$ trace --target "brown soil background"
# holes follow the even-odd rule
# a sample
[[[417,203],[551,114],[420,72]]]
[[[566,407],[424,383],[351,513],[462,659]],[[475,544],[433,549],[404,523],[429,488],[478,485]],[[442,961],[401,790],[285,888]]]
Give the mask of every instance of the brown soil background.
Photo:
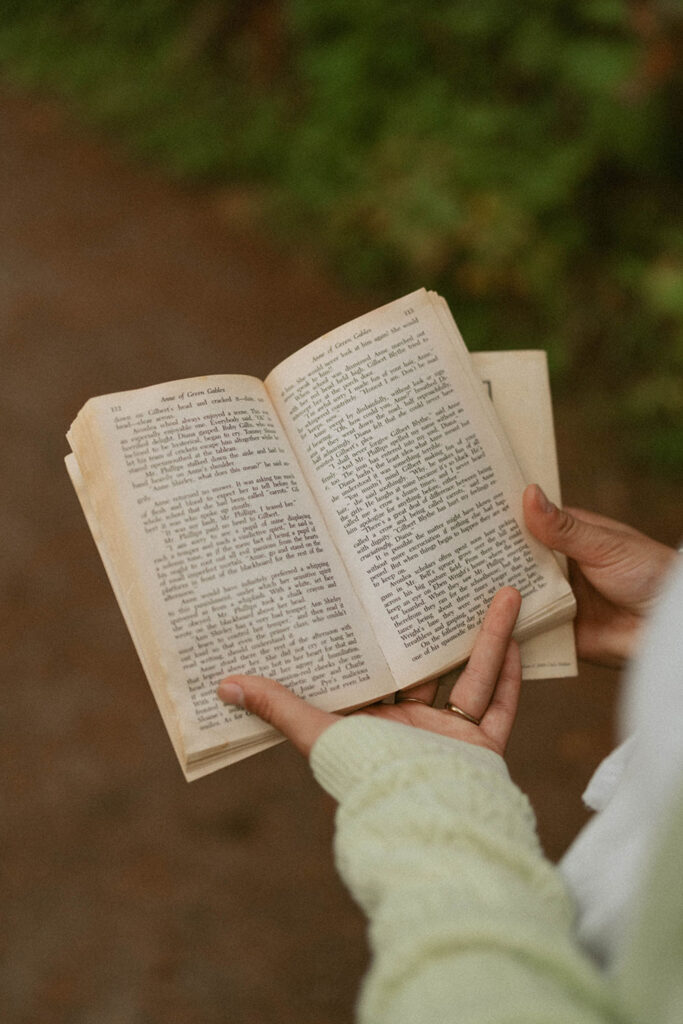
[[[74,125],[52,105],[0,92],[0,321],[3,498],[1,513],[3,696],[0,732],[3,761],[2,922],[1,1005],[10,1024],[213,1024],[218,1021],[335,1024],[351,1020],[354,997],[367,958],[363,921],[336,876],[330,850],[333,804],[313,783],[305,763],[286,744],[190,786],[184,783],[64,469],[65,429],[89,396],[202,373],[239,372],[262,376],[278,361],[311,339],[388,298],[344,294],[307,255],[292,256],[238,223],[239,196],[187,192],[134,165]],[[579,679],[527,684],[509,759],[512,774],[533,800],[545,849],[557,858],[585,818],[579,796],[594,767],[612,743],[616,674],[584,667]],[[621,518],[672,544],[678,540],[678,509],[673,485],[618,468],[618,438],[599,435],[576,399],[556,407],[558,443],[566,500]]]

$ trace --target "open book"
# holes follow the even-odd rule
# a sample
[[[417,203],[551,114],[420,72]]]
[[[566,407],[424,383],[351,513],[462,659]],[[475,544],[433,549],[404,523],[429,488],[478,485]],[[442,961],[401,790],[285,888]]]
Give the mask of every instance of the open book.
[[[443,299],[422,289],[331,332],[284,360],[264,381],[237,375],[202,377],[90,399],[71,425],[67,466],[184,773],[189,780],[272,745],[280,736],[245,710],[223,706],[214,693],[219,680],[231,671],[269,675],[327,710],[349,710],[443,673],[466,660],[491,596],[503,585],[516,585],[524,597],[515,635],[521,640],[569,621],[576,609],[572,592],[555,558],[525,531],[521,512],[522,472],[490,399],[489,390],[509,410],[526,403],[538,413],[520,429],[534,471],[544,461],[542,481],[554,497],[557,489],[550,407],[542,353],[489,353],[477,359],[487,386],[483,386]],[[566,675],[574,671],[570,632],[559,630],[552,644],[532,652],[529,674]],[[529,394],[528,377],[538,380],[539,394]],[[539,429],[547,434],[534,457]]]

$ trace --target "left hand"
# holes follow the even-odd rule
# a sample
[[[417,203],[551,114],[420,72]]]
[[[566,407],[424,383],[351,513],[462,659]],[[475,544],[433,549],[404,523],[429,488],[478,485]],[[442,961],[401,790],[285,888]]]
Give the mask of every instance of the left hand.
[[[421,684],[397,695],[397,703],[392,705],[372,705],[354,713],[374,715],[488,748],[503,756],[515,717],[521,682],[521,663],[518,646],[511,638],[521,603],[520,592],[508,586],[495,595],[485,617],[468,662],[450,694],[449,701],[479,721],[478,725],[451,712],[431,707],[438,688],[436,681]],[[217,692],[224,703],[243,707],[280,731],[307,757],[322,732],[342,717],[316,708],[273,680],[258,676],[230,675],[221,682]]]

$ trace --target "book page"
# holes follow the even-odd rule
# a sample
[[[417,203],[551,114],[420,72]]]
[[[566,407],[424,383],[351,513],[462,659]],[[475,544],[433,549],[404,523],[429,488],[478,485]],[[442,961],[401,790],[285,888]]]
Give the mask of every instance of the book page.
[[[87,515],[97,530],[96,540],[183,767],[216,757],[225,747],[233,758],[249,752],[248,745],[273,742],[273,730],[241,709],[225,707],[215,695],[216,683],[230,671],[269,675],[325,709],[339,709],[364,703],[396,688],[262,383],[249,377],[210,377],[172,383],[90,400],[68,434],[79,469],[75,475]]]
[[[515,453],[526,482],[538,482],[553,502],[561,506],[561,495],[546,353],[538,350],[472,353],[471,358],[476,371],[483,383]],[[524,679],[555,678],[575,676],[578,671],[573,623],[567,622],[524,641],[520,646]],[[558,560],[566,576],[566,558],[556,555]]]
[[[466,658],[492,595],[506,583],[519,587],[524,599],[516,633],[521,638],[572,614],[573,596],[552,555],[526,532],[520,507],[524,481],[505,436],[473,370],[469,355],[437,298],[422,290],[337,329],[293,355],[269,374],[266,385],[345,562],[392,671],[401,687],[441,673]]]
[[[72,453],[65,457],[66,467],[125,621],[155,698],[175,752],[188,781],[194,781],[219,767],[223,767],[245,756],[245,748],[241,746],[219,750],[212,756],[203,755],[202,759],[187,765],[177,715],[165,689],[161,686],[158,672],[148,658],[146,645],[128,608],[125,592],[115,566],[112,562],[98,521],[94,514],[77,460]],[[249,756],[285,740],[279,733],[250,741],[248,748]]]

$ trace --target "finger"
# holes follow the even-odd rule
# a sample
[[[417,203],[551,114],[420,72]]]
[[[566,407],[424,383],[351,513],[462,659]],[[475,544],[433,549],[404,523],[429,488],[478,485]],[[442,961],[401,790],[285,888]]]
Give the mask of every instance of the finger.
[[[450,701],[474,717],[481,718],[488,707],[502,668],[521,604],[521,595],[514,587],[505,587],[494,596],[484,619],[466,667],[451,691]]]
[[[241,707],[273,726],[290,740],[300,752],[307,756],[318,737],[325,729],[338,720],[339,716],[327,713],[303,700],[274,680],[263,677],[243,675],[231,675],[220,682],[217,693],[224,703]]]
[[[522,669],[520,649],[515,641],[511,640],[508,646],[491,703],[482,720],[481,727],[496,746],[500,753],[504,753],[514,722],[518,706],[521,687]]]
[[[598,526],[626,534],[638,536],[644,536],[641,531],[627,524],[620,522],[602,514],[576,507],[568,506],[563,506],[566,511],[575,518],[591,525]]]
[[[624,542],[624,535],[630,531],[616,531],[594,520],[590,522],[563,508],[559,508],[551,502],[537,484],[531,484],[524,490],[523,501],[526,525],[534,536],[549,548],[560,552],[580,563],[601,566],[609,564]]]
[[[432,681],[414,686],[407,690],[403,690],[397,691],[394,702],[399,703],[407,698],[420,700],[431,706],[433,705],[438,689],[438,682]]]

